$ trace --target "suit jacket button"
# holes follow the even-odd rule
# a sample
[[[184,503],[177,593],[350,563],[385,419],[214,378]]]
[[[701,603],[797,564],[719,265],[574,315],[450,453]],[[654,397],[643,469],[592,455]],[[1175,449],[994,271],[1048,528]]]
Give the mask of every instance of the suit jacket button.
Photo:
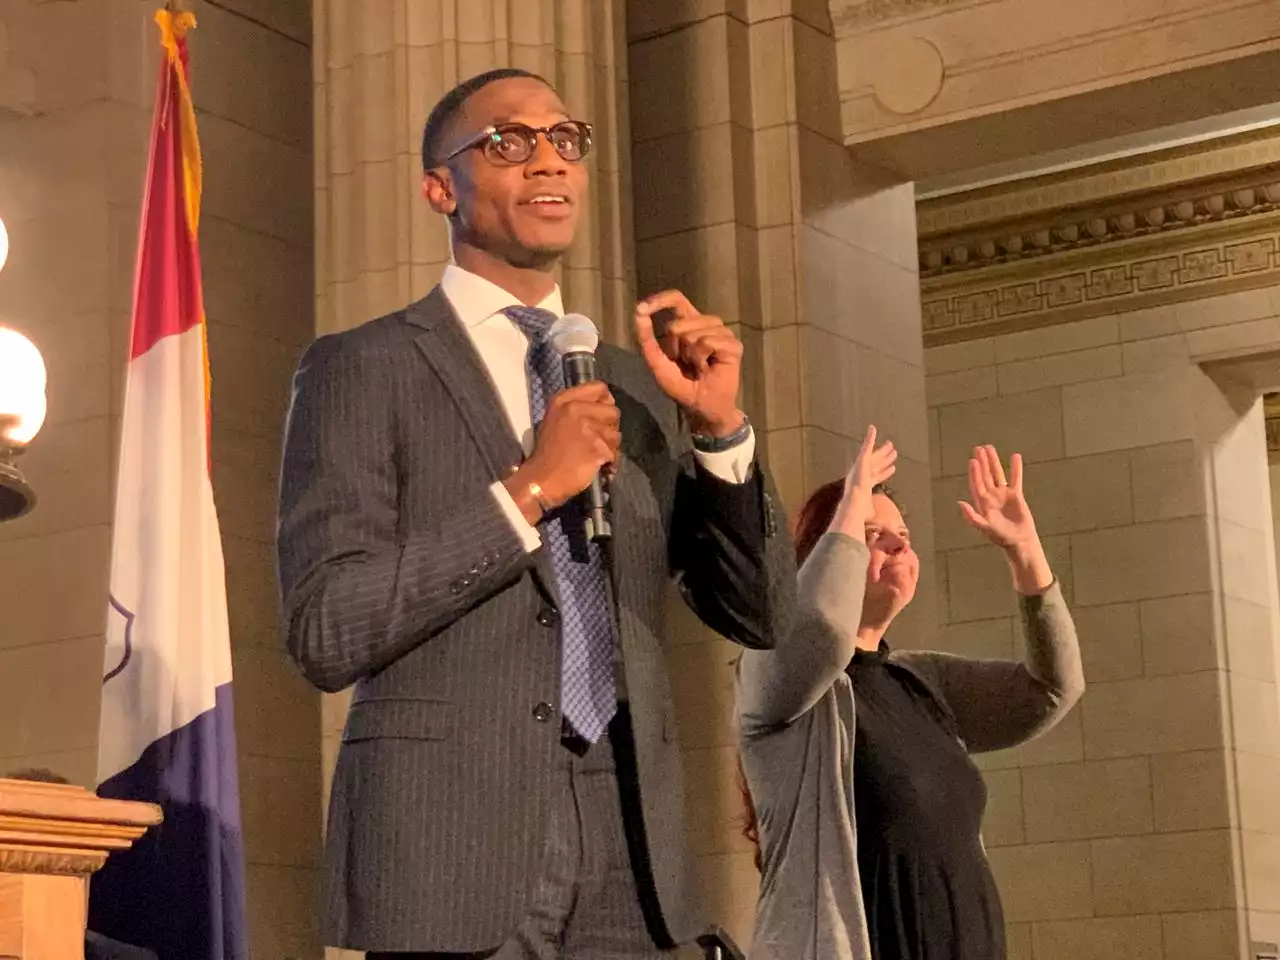
[[[540,702],[533,708],[533,716],[536,721],[543,723],[549,722],[554,716],[554,710],[550,704],[545,702]]]
[[[540,610],[535,619],[539,625],[549,628],[557,626],[560,621],[559,614],[553,609],[548,608]]]

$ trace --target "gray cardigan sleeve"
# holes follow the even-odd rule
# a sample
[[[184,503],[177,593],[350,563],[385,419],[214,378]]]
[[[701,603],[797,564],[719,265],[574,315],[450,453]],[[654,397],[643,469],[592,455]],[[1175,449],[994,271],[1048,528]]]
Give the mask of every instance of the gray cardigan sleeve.
[[[1059,584],[1055,582],[1043,595],[1019,597],[1025,648],[1023,661],[974,659],[936,652],[905,652],[897,656],[935,684],[957,721],[970,753],[998,750],[1019,745],[1051,729],[1071,710],[1083,693],[1085,684],[1077,635]]]
[[[865,544],[844,534],[824,533],[798,574],[796,619],[792,631],[772,650],[745,650],[738,664],[738,709],[744,736],[789,724],[814,706],[846,667],[856,648],[858,627],[860,623],[869,553]]]

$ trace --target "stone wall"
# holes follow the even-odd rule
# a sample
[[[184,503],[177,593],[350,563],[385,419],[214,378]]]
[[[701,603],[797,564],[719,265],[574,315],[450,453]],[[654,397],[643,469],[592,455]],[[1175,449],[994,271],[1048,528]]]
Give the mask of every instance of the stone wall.
[[[991,792],[985,837],[1004,897],[1014,958],[1251,957],[1250,943],[1280,940],[1280,709],[1276,696],[1277,626],[1274,543],[1261,395],[1277,376],[1269,360],[1280,345],[1280,287],[1275,286],[1270,204],[1260,187],[1276,174],[1257,139],[1240,152],[1220,143],[1180,158],[1161,155],[921,206],[928,382],[943,648],[960,653],[1007,657],[1018,649],[1013,597],[1000,558],[965,528],[952,504],[965,491],[964,462],[974,443],[989,442],[1028,458],[1027,494],[1080,629],[1088,691],[1061,727],[1030,746],[980,759]],[[1234,179],[1240,190],[1214,195],[1205,177]],[[1154,260],[1168,265],[1160,281],[1149,283],[1140,265]],[[1249,266],[1224,252],[1252,245],[1261,252]],[[1063,278],[1081,275],[1079,296],[1062,296]],[[1037,249],[1041,229],[1051,240]]]

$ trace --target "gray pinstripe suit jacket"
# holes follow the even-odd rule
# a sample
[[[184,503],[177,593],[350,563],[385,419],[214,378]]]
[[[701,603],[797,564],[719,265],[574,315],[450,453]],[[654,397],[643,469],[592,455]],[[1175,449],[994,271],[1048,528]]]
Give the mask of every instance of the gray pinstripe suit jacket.
[[[486,370],[439,288],[407,310],[314,342],[298,369],[284,455],[278,538],[279,566],[289,653],[312,684],[331,692],[356,684],[334,778],[328,819],[324,934],[329,944],[384,951],[479,951],[500,945],[525,911],[538,872],[559,738],[560,635],[555,625],[556,585],[543,551],[527,553],[488,488],[523,457]],[[750,647],[771,647],[786,632],[794,601],[794,564],[784,521],[760,469],[743,485],[726,484],[694,466],[676,412],[638,358],[602,344],[596,360],[622,411],[624,457],[613,483],[614,579],[639,789],[624,790],[624,812],[631,811],[634,866],[651,932],[659,942],[688,940],[700,919],[685,853],[682,782],[669,688],[660,645],[665,585],[674,573],[692,609],[712,628]]]

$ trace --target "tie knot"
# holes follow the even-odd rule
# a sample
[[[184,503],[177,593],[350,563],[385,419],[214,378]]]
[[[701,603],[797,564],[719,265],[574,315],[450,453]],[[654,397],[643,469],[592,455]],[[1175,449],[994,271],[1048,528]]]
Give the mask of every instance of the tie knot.
[[[522,306],[515,306],[504,309],[504,314],[528,337],[531,342],[537,342],[545,335],[557,318],[555,314],[542,308]]]

